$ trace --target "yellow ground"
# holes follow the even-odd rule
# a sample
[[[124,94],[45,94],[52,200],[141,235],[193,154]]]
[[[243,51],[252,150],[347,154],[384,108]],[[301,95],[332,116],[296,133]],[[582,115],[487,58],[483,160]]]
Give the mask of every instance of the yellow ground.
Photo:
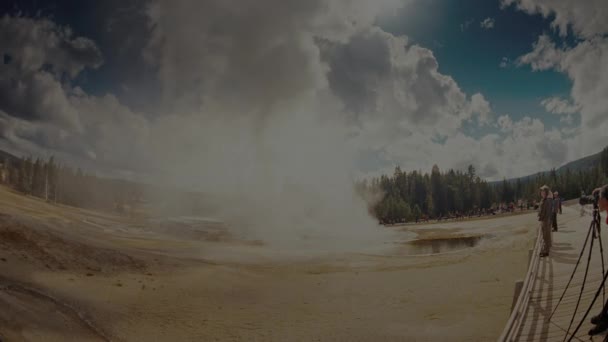
[[[149,230],[145,223],[107,214],[54,205],[0,187],[0,339],[9,341],[337,341],[493,341],[500,333],[509,315],[515,280],[523,277],[536,225],[534,214],[507,216],[491,220],[463,221],[403,228],[424,237],[493,233],[495,237],[466,250],[431,256],[408,256],[398,252],[376,255],[353,253],[303,259],[230,257],[235,253],[254,251],[263,255],[264,245],[227,238],[196,239]]]

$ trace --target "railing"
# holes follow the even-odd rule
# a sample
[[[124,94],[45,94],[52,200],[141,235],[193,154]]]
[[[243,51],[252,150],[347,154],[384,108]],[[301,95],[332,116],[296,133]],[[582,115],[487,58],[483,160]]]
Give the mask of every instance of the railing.
[[[520,293],[511,313],[509,320],[501,335],[498,340],[500,342],[507,342],[516,341],[517,335],[519,331],[528,306],[528,303],[533,290],[537,274],[540,258],[540,252],[542,245],[542,230],[539,228],[527,273]]]

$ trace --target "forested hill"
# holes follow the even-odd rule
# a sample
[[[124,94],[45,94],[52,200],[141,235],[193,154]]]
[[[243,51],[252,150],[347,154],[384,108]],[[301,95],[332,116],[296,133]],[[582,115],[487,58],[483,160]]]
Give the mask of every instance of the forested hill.
[[[48,201],[77,207],[116,212],[129,215],[139,215],[154,201],[154,214],[183,215],[197,215],[215,205],[205,194],[172,187],[132,181],[102,177],[65,164],[53,157],[46,159],[27,157],[18,158],[11,154],[0,150],[0,183],[24,194],[41,198]]]
[[[423,215],[433,218],[483,211],[504,204],[521,202],[532,203],[538,199],[539,188],[545,184],[560,193],[560,197],[567,199],[579,198],[581,191],[588,193],[597,186],[608,183],[608,147],[601,153],[567,164],[558,171],[553,170],[522,178],[497,182],[488,182],[477,176],[475,168],[471,165],[466,171],[456,170],[441,170],[435,165],[430,174],[417,171],[408,172],[396,167],[393,173],[357,183],[357,191],[368,200],[370,213],[383,222],[399,222],[415,220]]]
[[[561,167],[556,170],[558,173],[563,172],[567,170],[573,171],[577,171],[581,170],[583,171],[591,169],[601,164],[606,165],[607,161],[606,160],[602,161],[602,156],[606,157],[605,152],[599,152],[599,153],[585,157],[575,161],[570,162]]]
[[[555,171],[558,175],[567,170],[571,172],[586,171],[591,170],[601,164],[602,164],[602,152],[601,152],[570,162],[556,169]],[[518,179],[522,181],[526,181],[534,178],[545,173],[549,173],[553,170],[545,170],[547,171],[538,172],[534,174],[518,178],[507,179],[508,181],[513,182],[517,181]],[[494,181],[496,182],[491,182],[491,184],[497,184],[503,181]],[[608,162],[604,162],[605,166]]]
[[[471,165],[465,171],[457,170],[441,170],[435,165],[429,174],[417,171],[408,172],[396,167],[392,175],[385,175],[357,183],[356,187],[359,194],[367,200],[370,213],[383,222],[395,222],[412,221],[423,216],[432,218],[477,212],[496,207],[501,204],[523,202],[532,203],[538,199],[538,189],[545,184],[560,192],[560,197],[571,199],[579,197],[582,190],[588,193],[597,186],[608,183],[608,147],[603,152],[566,164],[558,170],[553,170],[522,178],[497,182],[488,182],[477,176],[475,168]],[[118,210],[122,211],[126,208],[134,208],[145,199],[144,192],[150,192],[151,186],[127,181],[102,178],[59,163],[52,158],[46,160],[27,158],[19,158],[0,150],[1,174],[1,182],[23,193],[70,205],[90,208]],[[196,198],[203,198],[202,194],[196,194]]]

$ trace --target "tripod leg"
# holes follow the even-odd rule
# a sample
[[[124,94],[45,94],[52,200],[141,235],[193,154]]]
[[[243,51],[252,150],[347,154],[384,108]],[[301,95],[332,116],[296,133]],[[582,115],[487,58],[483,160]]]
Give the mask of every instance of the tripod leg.
[[[585,286],[591,259],[594,241],[594,239],[591,239],[588,257],[586,269],[584,275],[583,280],[577,301],[572,317],[563,340],[565,342],[568,337],[568,335],[574,321],[582,296]]]
[[[605,267],[604,258],[603,245],[601,235],[601,230],[597,228],[599,228],[598,224],[600,224],[599,222],[595,222],[595,226],[594,228],[596,229],[597,235],[599,242],[601,260],[602,270],[602,275],[606,274],[605,273]],[[603,302],[606,302],[605,295],[605,283],[602,289],[602,298]]]
[[[596,291],[596,292],[588,308],[579,323],[575,330],[573,332],[567,342],[571,342],[573,338],[575,338],[576,333],[577,333],[586,319],[600,294],[602,287],[604,287],[607,279],[608,279],[608,273],[603,276],[602,282]]]
[[[577,269],[579,265],[585,250],[590,236],[593,228],[594,227],[590,226],[582,248],[580,253],[576,264],[570,277],[568,282],[561,295],[556,305],[548,319],[549,320],[552,318],[564,297],[564,296],[568,289],[572,281]]]
[[[568,340],[568,342],[572,341],[576,334],[579,330],[589,314],[601,292],[605,287],[606,280],[608,279],[608,272],[604,273],[602,281],[595,294],[588,308],[577,326]],[[601,313],[608,313],[608,302],[605,302]],[[594,222],[602,222],[599,216],[599,212],[598,211],[597,221],[595,219]],[[608,336],[604,341],[608,342]],[[567,331],[566,336],[569,335]]]

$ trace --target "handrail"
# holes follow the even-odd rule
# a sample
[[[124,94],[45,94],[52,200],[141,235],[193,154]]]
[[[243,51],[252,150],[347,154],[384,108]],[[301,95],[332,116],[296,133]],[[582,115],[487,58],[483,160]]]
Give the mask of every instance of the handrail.
[[[521,326],[536,279],[538,268],[540,261],[540,251],[542,244],[542,228],[539,228],[530,264],[520,293],[516,303],[512,311],[509,319],[501,335],[498,340],[500,342],[509,342],[514,341]]]

